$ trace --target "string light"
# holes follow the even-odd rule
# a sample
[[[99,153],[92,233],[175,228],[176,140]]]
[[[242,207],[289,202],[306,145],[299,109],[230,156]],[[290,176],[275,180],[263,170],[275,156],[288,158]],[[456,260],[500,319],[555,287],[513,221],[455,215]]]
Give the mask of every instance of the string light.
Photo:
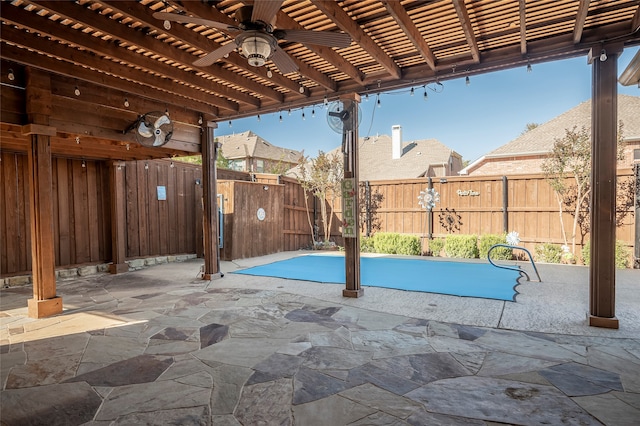
[[[410,96],[414,96],[414,88],[412,87],[410,91]]]
[[[378,109],[379,108],[381,108],[381,103],[380,96],[378,93],[377,97],[377,101],[376,101]]]
[[[14,70],[10,69],[8,71],[8,78],[10,81],[14,81],[15,80],[15,76],[13,71]]]
[[[145,164],[144,169],[147,170],[149,169],[149,167],[148,163],[145,162]]]
[[[128,108],[130,105],[130,104],[127,98],[125,98],[124,101],[124,106]]]
[[[130,149],[130,145],[128,142],[126,145],[126,150],[129,151]]]
[[[199,115],[198,122],[199,125],[202,125],[203,123],[203,116],[201,115]]]
[[[328,105],[328,99],[326,94],[324,97],[324,100],[323,101],[324,105]]]
[[[260,122],[261,121],[261,117],[259,113],[257,116],[257,121]]]
[[[428,100],[428,95],[427,90],[425,85],[425,88],[423,96],[423,100],[426,101]]]
[[[470,84],[470,77],[468,76],[467,75],[465,79],[465,83],[468,87]]]
[[[282,114],[280,111],[279,116],[279,121],[282,122],[283,120]]]
[[[82,163],[81,164],[82,168],[86,168],[86,163],[85,159],[82,159]]]
[[[80,137],[78,136],[76,136],[75,140],[76,144],[80,144]]]
[[[164,27],[167,31],[171,29],[171,24],[169,20],[165,20],[163,24]]]
[[[75,86],[74,92],[76,96],[80,96],[80,91],[78,86]]]
[[[171,161],[170,166],[170,168],[174,168],[175,166],[173,161]]]
[[[530,63],[528,64],[527,65],[527,70],[526,68],[527,73],[531,73],[532,71],[532,67]]]
[[[313,106],[312,111],[312,118],[315,118],[315,109]]]
[[[302,82],[301,84],[300,82],[299,93],[303,94],[305,92],[305,88],[302,84]]]
[[[602,63],[608,59],[606,52],[607,51],[603,48],[602,50],[599,58]]]
[[[232,126],[232,122],[233,121],[229,120],[228,124],[231,129]]]
[[[304,109],[302,109],[302,120],[305,121],[306,119],[304,111]]]
[[[273,74],[271,70],[269,69],[268,69],[266,74],[268,78],[272,78],[273,76]]]
[[[290,117],[291,115],[291,110],[289,107],[288,114]]]

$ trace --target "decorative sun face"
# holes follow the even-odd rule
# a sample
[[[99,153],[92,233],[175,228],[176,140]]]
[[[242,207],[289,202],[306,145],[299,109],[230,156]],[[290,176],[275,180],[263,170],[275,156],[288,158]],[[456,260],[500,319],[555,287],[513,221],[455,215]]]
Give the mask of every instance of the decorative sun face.
[[[430,210],[435,207],[436,203],[440,201],[439,194],[434,188],[429,188],[420,192],[418,199],[418,204],[425,209]]]

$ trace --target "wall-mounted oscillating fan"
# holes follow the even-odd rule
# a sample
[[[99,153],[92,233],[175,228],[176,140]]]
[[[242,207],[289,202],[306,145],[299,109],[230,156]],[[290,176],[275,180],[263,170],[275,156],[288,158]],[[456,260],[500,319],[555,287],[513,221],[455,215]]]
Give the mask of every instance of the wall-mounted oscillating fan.
[[[136,139],[137,142],[144,146],[151,147],[159,147],[164,145],[170,141],[173,133],[173,125],[170,119],[166,113],[156,112],[149,112],[139,117],[129,130],[134,130]]]
[[[329,127],[337,133],[342,133],[345,121],[351,118],[348,116],[350,115],[349,111],[345,110],[341,101],[335,101],[330,104],[328,108],[327,116],[327,120]],[[362,116],[360,107],[358,105],[358,127],[362,119]]]

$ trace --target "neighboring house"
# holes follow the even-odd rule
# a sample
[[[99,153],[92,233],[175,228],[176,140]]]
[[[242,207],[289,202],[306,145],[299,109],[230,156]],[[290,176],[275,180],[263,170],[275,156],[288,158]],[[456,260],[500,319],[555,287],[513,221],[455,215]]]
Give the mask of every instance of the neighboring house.
[[[460,175],[500,175],[542,173],[541,165],[553,149],[555,140],[563,138],[567,130],[584,127],[591,129],[591,99],[543,124],[521,135],[517,138],[476,160],[461,171]],[[625,95],[618,95],[618,120],[623,123],[623,134],[626,145],[625,152],[625,159],[619,162],[619,167],[631,167],[634,157],[634,151],[640,149],[640,97]],[[635,152],[636,157],[640,151]]]
[[[216,137],[216,140],[222,144],[221,152],[223,157],[229,160],[230,168],[233,170],[257,173],[281,173],[297,165],[303,156],[302,152],[290,149],[275,146],[265,140],[251,131],[247,131],[242,133]]]
[[[424,177],[455,176],[462,168],[462,156],[435,139],[425,139],[402,143],[402,128],[396,125],[392,127],[392,136],[380,135],[363,138],[359,138],[358,148],[359,168],[359,181],[397,180]],[[332,155],[340,155],[341,146],[326,154]],[[297,175],[297,169],[293,169],[286,174],[293,177]]]

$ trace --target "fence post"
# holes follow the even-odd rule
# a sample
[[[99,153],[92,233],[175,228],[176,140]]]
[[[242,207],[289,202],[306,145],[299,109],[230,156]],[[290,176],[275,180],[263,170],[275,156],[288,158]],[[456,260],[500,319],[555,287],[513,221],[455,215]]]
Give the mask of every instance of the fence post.
[[[508,180],[507,176],[502,176],[503,190],[503,229],[505,233],[509,233],[508,218]]]
[[[427,209],[428,227],[427,239],[431,240],[433,236],[433,209]],[[429,190],[433,189],[433,185],[432,178],[428,176],[428,188]]]
[[[633,269],[640,269],[640,162],[636,162],[633,167],[635,183],[635,209],[634,220],[635,224],[634,241],[634,258]],[[640,150],[636,150],[639,155]],[[640,160],[640,154],[638,160]]]

